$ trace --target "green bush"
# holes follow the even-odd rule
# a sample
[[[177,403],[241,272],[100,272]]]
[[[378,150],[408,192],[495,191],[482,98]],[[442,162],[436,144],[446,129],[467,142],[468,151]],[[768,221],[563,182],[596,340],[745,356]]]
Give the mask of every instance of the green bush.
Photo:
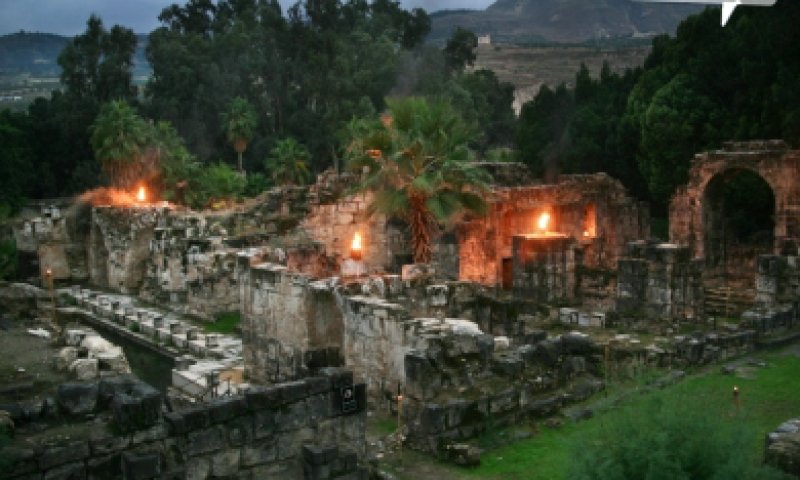
[[[244,191],[247,182],[244,176],[225,163],[218,163],[206,166],[201,169],[198,181],[200,191],[205,198],[209,200],[232,199],[236,199],[240,198]]]
[[[641,409],[613,415],[597,434],[579,440],[572,447],[572,460],[567,478],[578,480],[756,480],[785,479],[785,475],[771,468],[760,464],[752,445],[754,430],[737,416],[721,418],[711,413],[685,407],[692,404],[688,399],[672,398],[667,402],[660,398],[653,398]]]
[[[6,280],[14,277],[16,273],[17,263],[17,252],[16,245],[13,239],[7,240],[0,241],[0,280]]]
[[[272,183],[268,177],[261,173],[248,173],[246,180],[246,185],[243,193],[247,197],[255,197],[272,187]]]

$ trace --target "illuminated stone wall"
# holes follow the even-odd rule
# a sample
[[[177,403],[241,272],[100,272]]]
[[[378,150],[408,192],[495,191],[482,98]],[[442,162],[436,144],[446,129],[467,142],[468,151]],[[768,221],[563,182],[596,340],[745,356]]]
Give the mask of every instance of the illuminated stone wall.
[[[461,225],[458,232],[460,252],[459,279],[491,285],[503,285],[503,269],[511,269],[513,264],[512,240],[515,235],[537,232],[537,218],[546,211],[551,218],[548,230],[565,234],[577,243],[576,254],[584,266],[614,269],[627,241],[649,237],[649,211],[646,205],[630,197],[620,183],[605,174],[560,176],[556,184],[498,188],[493,191],[488,215]]]

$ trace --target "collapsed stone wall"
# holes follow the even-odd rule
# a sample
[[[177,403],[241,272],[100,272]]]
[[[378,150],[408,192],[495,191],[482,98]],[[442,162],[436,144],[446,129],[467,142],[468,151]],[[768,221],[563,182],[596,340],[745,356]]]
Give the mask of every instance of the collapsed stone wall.
[[[536,232],[539,214],[546,212],[552,216],[548,231],[562,233],[578,242],[583,265],[613,269],[627,242],[649,237],[649,212],[646,205],[629,197],[621,183],[605,174],[560,176],[555,184],[515,187],[503,187],[495,189],[489,202],[489,211],[486,217],[473,220],[459,227],[460,266],[459,279],[478,282],[489,285],[503,285],[505,268],[511,268],[513,236]]]
[[[60,387],[57,400],[62,420],[84,423],[86,414],[96,415],[97,419],[91,430],[83,435],[76,433],[69,442],[50,444],[36,440],[41,434],[28,438],[24,428],[19,429],[15,441],[2,452],[11,465],[0,473],[0,479],[18,479],[92,478],[97,480],[184,478],[194,479],[231,478],[255,479],[266,478],[362,478],[363,470],[359,465],[365,454],[365,404],[362,386],[354,385],[350,372],[330,368],[319,376],[295,382],[255,389],[242,396],[226,397],[200,407],[162,414],[161,395],[146,384],[124,377],[106,379],[96,383],[65,384]],[[352,403],[344,398],[343,390],[354,394]],[[48,415],[57,415],[51,405]]]

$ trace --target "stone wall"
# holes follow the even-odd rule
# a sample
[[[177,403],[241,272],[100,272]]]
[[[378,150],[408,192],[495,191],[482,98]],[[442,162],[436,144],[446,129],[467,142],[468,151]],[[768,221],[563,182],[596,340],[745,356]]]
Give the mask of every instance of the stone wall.
[[[616,309],[621,315],[633,315],[648,318],[677,319],[703,319],[703,290],[701,265],[691,259],[689,248],[669,244],[660,244],[644,242],[633,242],[629,245],[626,257],[619,260]]]
[[[589,337],[576,333],[548,339],[543,332],[531,339],[533,343],[509,349],[478,330],[455,324],[452,329],[427,332],[424,342],[406,356],[406,382],[402,408],[404,425],[407,429],[410,444],[427,451],[440,452],[451,444],[471,438],[489,429],[556,414],[567,404],[584,399],[603,388],[603,382],[597,379],[601,373],[600,349]]]
[[[760,255],[757,260],[755,304],[763,308],[771,308],[781,304],[793,302],[800,296],[800,265],[798,261],[800,257],[791,255]]]
[[[89,281],[95,285],[112,289],[125,293],[136,292],[145,275],[147,261],[151,255],[151,243],[154,238],[155,229],[170,212],[167,207],[142,206],[129,208],[109,207],[93,207],[91,214],[91,227],[88,246]]]
[[[511,268],[512,240],[515,235],[534,233],[538,230],[536,222],[540,214],[547,212],[551,217],[548,231],[562,233],[576,241],[584,266],[614,268],[627,242],[649,237],[649,211],[645,205],[629,197],[621,183],[605,174],[587,175],[563,175],[553,184],[517,187],[501,187],[493,191],[486,217],[473,220],[459,227],[459,279],[478,282],[489,285],[503,285],[504,271]]]
[[[22,278],[43,273],[46,269],[50,269],[55,280],[74,278],[84,280],[88,278],[85,243],[88,236],[88,226],[89,206],[84,204],[73,204],[71,199],[39,200],[25,207],[19,215],[11,223],[12,234],[21,260],[17,270]]]
[[[258,382],[273,382],[304,377],[315,368],[331,365],[341,364],[343,329],[342,312],[334,292],[335,279],[314,281],[307,275],[291,272],[284,266],[272,263],[257,263],[244,253],[239,256],[239,278],[245,363],[249,377]]]
[[[100,480],[193,479],[229,478],[246,479],[278,478],[345,479],[366,478],[359,464],[365,456],[365,406],[363,386],[353,385],[351,373],[331,368],[316,377],[270,387],[254,389],[243,396],[223,398],[201,407],[162,414],[160,395],[146,384],[126,379],[109,379],[94,383],[64,385],[59,390],[58,400],[62,413],[62,421],[84,423],[86,414],[96,415],[96,419],[90,431],[74,429],[70,440],[51,444],[38,441],[42,434],[27,435],[24,428],[19,428],[16,440],[3,451],[11,463],[0,475],[4,479],[26,479],[87,478]],[[353,394],[354,402],[342,401],[345,392]]]

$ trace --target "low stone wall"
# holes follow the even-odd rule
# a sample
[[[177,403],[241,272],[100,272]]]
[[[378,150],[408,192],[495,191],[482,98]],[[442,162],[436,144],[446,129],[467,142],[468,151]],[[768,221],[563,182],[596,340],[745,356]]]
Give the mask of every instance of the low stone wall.
[[[0,473],[2,479],[74,479],[83,478],[116,480],[237,478],[244,479],[280,478],[347,479],[365,478],[359,464],[365,454],[365,405],[363,385],[353,385],[351,373],[333,368],[320,376],[270,387],[254,389],[243,396],[223,398],[201,407],[161,415],[160,395],[146,385],[129,380],[109,379],[96,384],[72,384],[59,390],[59,405],[76,407],[68,412],[73,415],[97,414],[108,407],[111,411],[111,424],[96,424],[88,437],[50,445],[24,441],[22,434],[3,452],[12,465]]]
[[[630,243],[627,248],[626,257],[619,260],[618,267],[616,310],[623,315],[636,315],[648,318],[677,319],[703,318],[703,289],[701,264],[692,260],[689,249],[671,244],[658,244],[639,241]]]
[[[601,358],[598,347],[589,337],[579,334],[570,334],[548,339],[541,332],[536,343],[505,350],[495,349],[494,337],[456,327],[451,334],[427,335],[426,344],[406,355],[406,388],[402,406],[403,420],[412,446],[428,451],[441,452],[450,444],[472,437],[488,429],[555,414],[568,403],[585,399],[603,388],[603,382],[597,379],[601,373]]]
[[[756,305],[765,308],[770,308],[782,303],[790,302],[800,297],[800,257],[787,255],[760,255],[757,260],[756,287]]]

